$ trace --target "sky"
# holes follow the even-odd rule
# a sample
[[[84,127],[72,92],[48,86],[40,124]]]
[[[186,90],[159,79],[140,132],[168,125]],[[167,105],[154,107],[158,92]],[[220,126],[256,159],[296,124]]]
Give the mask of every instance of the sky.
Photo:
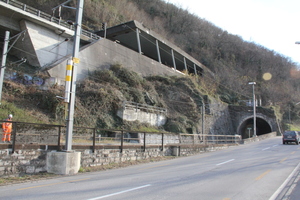
[[[165,1],[187,10],[191,13],[196,15],[210,22],[216,26],[234,35],[237,35],[241,37],[246,41],[253,42],[263,46],[280,54],[291,59],[291,61],[298,63],[300,66],[300,44],[295,44],[296,41],[300,41],[300,0],[165,0]]]

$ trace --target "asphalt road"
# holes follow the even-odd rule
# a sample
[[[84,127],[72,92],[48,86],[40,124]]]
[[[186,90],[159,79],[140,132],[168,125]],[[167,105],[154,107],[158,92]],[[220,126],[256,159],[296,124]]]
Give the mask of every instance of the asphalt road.
[[[299,173],[300,149],[298,145],[282,145],[281,137],[277,137],[254,143],[233,147],[224,150],[153,163],[143,164],[120,169],[80,174],[73,176],[65,176],[52,179],[6,186],[0,187],[0,199],[8,199],[52,200],[56,199],[71,200],[92,200],[101,199],[114,200],[118,199],[127,200],[162,200],[166,199],[179,200],[183,199],[196,200],[242,200],[260,200],[271,200],[288,198],[293,195],[296,187]]]

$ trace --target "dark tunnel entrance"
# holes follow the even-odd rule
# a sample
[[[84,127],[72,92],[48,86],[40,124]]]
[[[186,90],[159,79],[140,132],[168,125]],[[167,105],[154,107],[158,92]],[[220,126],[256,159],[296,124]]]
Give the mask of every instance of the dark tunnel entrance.
[[[253,125],[254,121],[253,118],[249,118],[243,122],[239,128],[239,130],[238,134],[242,136],[242,139],[245,139],[253,136]],[[256,130],[257,136],[265,134],[272,132],[272,130],[270,126],[264,119],[257,117],[256,120]]]

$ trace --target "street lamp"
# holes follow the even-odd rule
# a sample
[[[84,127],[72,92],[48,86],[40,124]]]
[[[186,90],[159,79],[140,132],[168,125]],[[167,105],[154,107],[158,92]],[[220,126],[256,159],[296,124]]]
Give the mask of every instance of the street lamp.
[[[256,134],[256,109],[255,94],[255,90],[254,90],[256,82],[249,82],[248,84],[253,86],[253,137],[254,137],[258,136]]]

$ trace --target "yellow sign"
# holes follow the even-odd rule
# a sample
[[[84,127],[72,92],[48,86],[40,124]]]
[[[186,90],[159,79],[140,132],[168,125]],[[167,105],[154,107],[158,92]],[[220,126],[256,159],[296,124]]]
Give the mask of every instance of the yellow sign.
[[[74,63],[78,64],[80,61],[80,59],[78,58],[73,57],[73,59],[72,59]]]

